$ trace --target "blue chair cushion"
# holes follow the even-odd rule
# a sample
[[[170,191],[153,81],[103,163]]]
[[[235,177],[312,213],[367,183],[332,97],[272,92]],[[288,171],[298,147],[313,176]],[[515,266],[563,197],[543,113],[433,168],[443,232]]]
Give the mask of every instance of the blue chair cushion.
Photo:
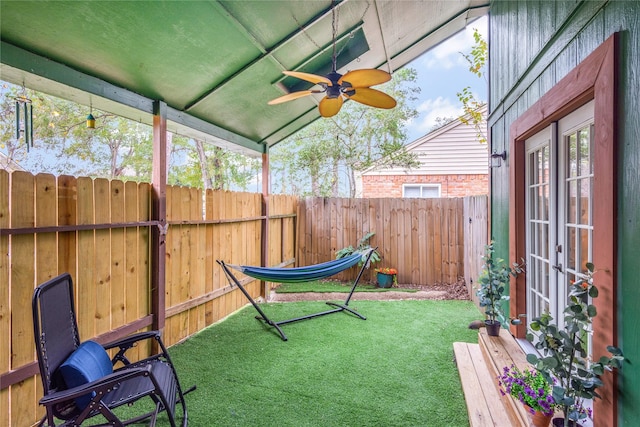
[[[65,383],[68,388],[76,387],[101,378],[112,373],[113,369],[109,355],[101,345],[94,341],[89,340],[81,344],[66,360],[59,368]],[[85,409],[95,395],[95,391],[74,399],[77,407],[81,410]]]

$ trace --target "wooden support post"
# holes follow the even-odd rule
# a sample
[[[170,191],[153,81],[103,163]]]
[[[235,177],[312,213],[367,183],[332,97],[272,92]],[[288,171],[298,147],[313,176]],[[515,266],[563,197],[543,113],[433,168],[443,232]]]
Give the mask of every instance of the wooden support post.
[[[154,330],[163,330],[165,323],[165,238],[167,230],[166,213],[167,153],[167,134],[166,119],[167,105],[161,101],[154,101],[153,130],[152,201],[152,220],[158,221],[159,226],[150,228],[152,237],[151,246],[151,314],[153,314],[153,322],[152,326]]]
[[[268,147],[265,146],[265,151],[262,155],[262,211],[263,221],[261,233],[261,266],[269,267],[269,217],[269,166]],[[270,290],[267,287],[267,282],[262,282],[262,293],[264,298],[268,298]]]

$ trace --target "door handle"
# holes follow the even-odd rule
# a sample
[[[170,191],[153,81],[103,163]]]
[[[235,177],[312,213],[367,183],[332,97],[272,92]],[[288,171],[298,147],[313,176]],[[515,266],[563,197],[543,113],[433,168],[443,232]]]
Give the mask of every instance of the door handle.
[[[552,268],[558,272],[562,273],[563,271],[563,269],[562,264],[558,264],[556,265],[552,265]]]
[[[526,318],[528,316],[525,314],[517,314],[519,315],[515,318],[512,318],[509,322],[513,325],[521,325],[522,323],[522,318]]]

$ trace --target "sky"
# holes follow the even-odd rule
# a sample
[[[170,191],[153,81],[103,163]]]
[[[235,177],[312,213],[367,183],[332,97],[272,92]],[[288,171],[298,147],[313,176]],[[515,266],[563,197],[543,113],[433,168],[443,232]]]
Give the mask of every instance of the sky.
[[[487,81],[471,73],[468,69],[469,65],[460,52],[468,53],[474,42],[473,36],[474,28],[478,30],[487,41],[487,20],[486,16],[473,22],[462,31],[437,46],[408,64],[418,72],[418,84],[421,88],[417,109],[419,113],[418,117],[408,124],[408,142],[411,142],[427,133],[436,123],[436,117],[457,117],[462,115],[462,103],[458,100],[456,93],[469,86],[478,99],[486,102],[488,96]]]

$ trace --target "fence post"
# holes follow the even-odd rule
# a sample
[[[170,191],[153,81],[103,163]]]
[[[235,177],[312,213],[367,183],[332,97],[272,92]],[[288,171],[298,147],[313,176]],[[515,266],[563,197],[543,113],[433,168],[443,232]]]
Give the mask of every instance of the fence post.
[[[265,151],[262,155],[262,210],[261,214],[263,215],[261,234],[261,266],[269,267],[269,204],[269,165],[268,148],[265,148]],[[261,281],[261,292],[264,298],[268,298],[269,294],[269,291],[267,282]]]
[[[151,228],[152,241],[151,246],[151,314],[153,314],[153,330],[163,330],[165,323],[165,256],[166,250],[165,246],[166,226],[166,205],[167,161],[166,157],[167,141],[166,115],[167,109],[166,103],[154,100],[153,131],[152,198],[152,210],[151,219],[158,221],[159,226]]]

